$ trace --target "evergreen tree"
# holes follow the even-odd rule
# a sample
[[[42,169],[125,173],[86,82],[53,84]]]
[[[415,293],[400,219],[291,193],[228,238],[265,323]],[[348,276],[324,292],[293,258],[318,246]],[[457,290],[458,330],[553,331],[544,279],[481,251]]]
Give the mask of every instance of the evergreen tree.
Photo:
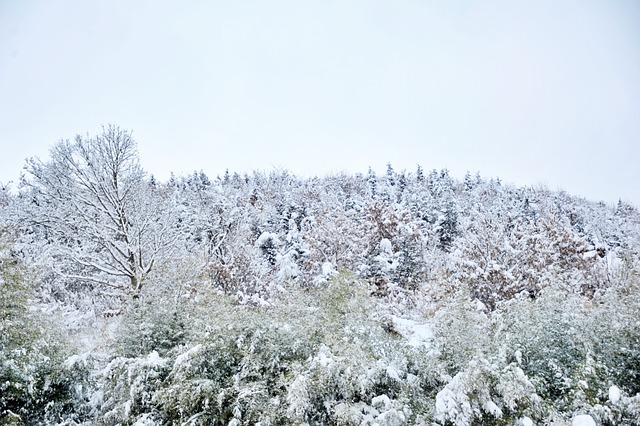
[[[416,181],[420,183],[424,182],[424,175],[422,167],[419,165],[417,166],[416,175]]]

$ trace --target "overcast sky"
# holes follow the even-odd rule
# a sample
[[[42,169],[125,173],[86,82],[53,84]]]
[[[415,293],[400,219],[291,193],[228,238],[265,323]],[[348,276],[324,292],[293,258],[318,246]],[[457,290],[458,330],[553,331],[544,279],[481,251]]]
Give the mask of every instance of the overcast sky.
[[[104,1],[0,1],[0,182],[17,181],[26,157],[48,158],[48,147],[62,138],[73,138],[76,133],[97,134],[102,124],[112,123],[133,130],[144,169],[165,181],[171,171],[179,175],[202,169],[213,178],[227,169],[240,172],[284,168],[301,175],[323,175],[338,171],[365,172],[369,166],[382,173],[388,161],[398,170],[449,168],[454,176],[462,177],[466,170],[520,185],[542,185],[612,204],[620,198],[640,205],[640,1],[370,1]]]

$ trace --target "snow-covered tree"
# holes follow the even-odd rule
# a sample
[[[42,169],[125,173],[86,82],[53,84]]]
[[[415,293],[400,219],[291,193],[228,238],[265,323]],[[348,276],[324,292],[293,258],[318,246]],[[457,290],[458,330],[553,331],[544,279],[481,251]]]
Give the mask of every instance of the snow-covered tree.
[[[598,424],[636,424],[640,412],[639,325],[640,214],[626,202],[611,207],[543,188],[519,188],[467,174],[462,182],[452,178],[447,170],[398,174],[389,166],[386,175],[344,173],[327,177],[299,178],[284,170],[243,174],[225,171],[213,180],[200,171],[162,183],[146,176],[139,164],[131,134],[110,125],[101,135],[56,143],[47,161],[29,160],[19,194],[0,191],[0,228],[10,230],[17,243],[0,250],[0,422],[107,424],[425,424],[460,425],[563,424],[588,417]],[[39,309],[58,312],[89,352],[66,359],[50,351],[55,340],[36,314]],[[99,283],[128,291],[137,296],[123,304],[102,288]],[[119,308],[100,318],[100,303],[117,303]],[[15,273],[32,265],[33,281]],[[85,374],[95,360],[92,377]]]
[[[171,211],[167,202],[149,183],[139,163],[136,145],[130,132],[109,124],[99,135],[92,137],[77,136],[73,142],[67,140],[56,143],[51,150],[49,160],[29,159],[25,167],[28,175],[22,178],[20,196],[21,204],[15,217],[19,226],[29,233],[40,232],[51,241],[50,250],[59,263],[50,265],[60,274],[77,279],[86,280],[124,290],[134,295],[138,293],[155,264],[170,252],[175,237]]]
[[[28,269],[13,256],[7,230],[0,227],[0,424],[59,424],[63,418],[81,420],[86,413],[85,407],[88,376],[88,369],[65,361],[70,346],[68,341],[63,340],[58,328],[58,323],[32,309],[33,291]]]

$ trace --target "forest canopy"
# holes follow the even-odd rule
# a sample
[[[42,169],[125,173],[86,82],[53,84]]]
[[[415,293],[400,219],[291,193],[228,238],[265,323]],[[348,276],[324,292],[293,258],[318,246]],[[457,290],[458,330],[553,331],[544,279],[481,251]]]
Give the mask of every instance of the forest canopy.
[[[197,425],[202,424],[363,424],[520,425],[543,424],[640,424],[640,214],[637,207],[623,202],[611,206],[540,187],[517,187],[468,173],[459,181],[446,170],[395,171],[390,163],[385,173],[340,174],[302,179],[284,170],[238,174],[227,171],[213,179],[201,171],[160,182],[143,169],[131,132],[109,124],[96,136],[80,136],[54,144],[47,159],[28,159],[16,192],[3,185],[0,194],[0,301],[0,422],[11,424]]]

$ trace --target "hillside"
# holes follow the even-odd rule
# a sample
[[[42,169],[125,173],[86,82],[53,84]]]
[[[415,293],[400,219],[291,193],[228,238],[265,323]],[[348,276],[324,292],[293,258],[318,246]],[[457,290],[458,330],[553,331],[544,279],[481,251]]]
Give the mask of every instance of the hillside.
[[[446,170],[395,171],[390,164],[384,176],[369,172],[300,179],[285,170],[207,177],[202,171],[160,182],[144,172],[130,134],[110,125],[99,135],[55,144],[46,160],[30,159],[16,193],[0,192],[2,315],[0,357],[0,422],[19,424],[262,424],[399,424],[486,425],[575,424],[587,414],[599,424],[640,424],[640,211],[624,202],[611,206],[540,187],[517,187],[475,174],[456,181]]]

